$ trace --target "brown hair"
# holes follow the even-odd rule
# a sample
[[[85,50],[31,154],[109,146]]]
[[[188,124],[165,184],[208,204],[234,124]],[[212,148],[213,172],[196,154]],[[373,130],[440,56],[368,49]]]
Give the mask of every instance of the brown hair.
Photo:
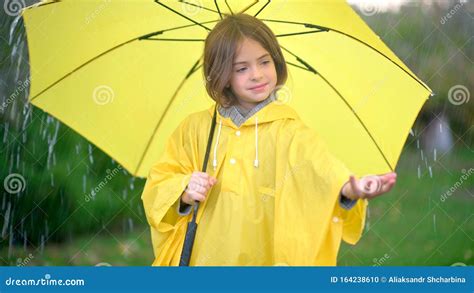
[[[204,60],[203,69],[206,82],[206,89],[211,98],[221,105],[226,107],[232,105],[237,99],[230,89],[226,87],[231,78],[233,66],[233,61],[239,44],[244,38],[249,38],[259,42],[262,47],[270,53],[274,62],[277,75],[277,86],[285,84],[287,77],[287,70],[286,63],[277,40],[270,28],[261,21],[250,15],[241,13],[227,16],[223,20],[219,21],[206,38],[204,52]]]

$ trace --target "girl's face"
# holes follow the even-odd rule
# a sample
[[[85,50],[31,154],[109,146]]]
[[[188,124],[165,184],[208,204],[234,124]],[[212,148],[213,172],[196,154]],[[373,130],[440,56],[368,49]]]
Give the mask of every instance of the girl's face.
[[[235,59],[233,61],[233,68],[231,78],[229,85],[237,98],[239,105],[247,109],[252,109],[258,103],[266,99],[276,87],[277,79],[277,75],[274,62],[270,54],[256,41],[246,37],[241,43],[236,53]]]

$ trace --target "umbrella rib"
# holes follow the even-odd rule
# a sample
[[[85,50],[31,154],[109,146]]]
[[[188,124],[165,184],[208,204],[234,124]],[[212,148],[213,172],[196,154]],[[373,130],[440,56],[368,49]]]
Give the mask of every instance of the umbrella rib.
[[[220,19],[223,19],[220,9],[217,3],[217,0],[214,0],[214,2],[220,17]]]
[[[211,31],[211,29],[192,19],[175,10],[168,6],[162,3],[158,0],[153,1],[178,15],[202,27],[208,31]]]
[[[66,78],[82,68],[99,58],[114,50],[118,48],[134,41],[138,39],[135,38],[133,39],[117,45],[110,49],[96,56],[77,67],[47,87],[30,99],[30,103],[31,102],[48,90]]]
[[[181,0],[178,1],[188,5],[197,7],[204,10],[210,11],[216,13],[220,13],[217,11],[212,9],[199,5],[185,1]]]
[[[151,37],[157,35],[164,34],[162,33],[174,30],[196,26],[196,24],[190,24],[188,25],[180,26],[172,28],[162,30],[154,32],[138,37],[138,40],[147,40]],[[210,23],[217,22],[220,20],[214,20],[210,21],[203,22],[200,24],[206,24]]]
[[[315,33],[323,32],[327,32],[329,30],[314,30],[316,31],[312,31],[300,32],[292,33],[276,35],[276,37],[283,37],[299,35]]]
[[[325,83],[329,85],[343,101],[357,119],[362,126],[373,142],[386,163],[393,172],[393,168],[385,156],[377,142],[356,112],[342,95],[320,72],[318,72],[311,66],[305,61],[292,52],[285,48],[281,46],[280,47],[293,56],[301,63],[307,67],[309,72],[310,71],[318,75],[323,79]]]
[[[229,5],[227,0],[225,0],[225,3],[227,7],[233,16],[233,14],[234,14],[230,6]]]
[[[185,82],[193,73],[197,71],[198,65],[202,57],[200,57],[193,65],[191,69],[190,69],[188,73],[178,86],[166,107],[163,112],[163,113],[160,118],[153,131],[152,135],[151,135],[139,161],[135,171],[135,174],[137,174],[150,147],[158,130],[161,125],[171,106],[178,94],[180,90],[183,86]]]
[[[306,71],[311,72],[313,72],[306,67],[304,67],[300,65],[290,62],[287,61],[286,63],[289,65],[293,66],[294,67],[299,68]]]
[[[263,21],[274,22],[292,24],[304,25],[304,26],[309,28],[312,27],[322,28],[326,30],[341,34],[354,40],[366,46],[375,51],[382,56],[388,60],[411,77],[422,86],[426,89],[431,92],[431,90],[413,75],[387,56],[378,50],[367,43],[355,37],[345,33],[341,31],[326,27],[324,27],[317,25],[304,23],[287,21],[283,21],[267,19],[260,19]]]
[[[198,42],[203,42],[206,40],[204,39],[168,39],[160,38],[156,39],[148,38],[145,40],[154,41],[181,41]]]
[[[117,45],[92,58],[84,63],[63,76],[56,81],[51,84],[30,99],[30,103],[37,98],[45,92],[63,80],[77,71],[99,58],[116,49],[127,44],[132,42],[136,40],[157,40],[155,39],[147,39],[151,36],[157,35],[162,33],[168,31],[184,28],[197,25],[192,23],[191,25],[181,26],[147,34],[143,36],[129,40],[123,43]],[[218,22],[216,20],[204,22],[207,23]],[[160,39],[163,40],[168,40],[166,39]],[[179,39],[176,40],[179,41]]]
[[[24,10],[29,9],[40,7],[46,6],[51,4],[55,4],[60,2],[60,0],[54,0],[50,2],[44,2],[46,3],[39,2],[31,5],[24,8]]]
[[[255,5],[257,2],[258,4],[258,0],[255,0],[254,2],[239,12],[240,13],[244,13],[249,9]]]
[[[267,4],[266,2],[265,4],[254,16],[254,17],[258,17],[256,16],[261,13],[271,1],[272,0],[267,0]]]

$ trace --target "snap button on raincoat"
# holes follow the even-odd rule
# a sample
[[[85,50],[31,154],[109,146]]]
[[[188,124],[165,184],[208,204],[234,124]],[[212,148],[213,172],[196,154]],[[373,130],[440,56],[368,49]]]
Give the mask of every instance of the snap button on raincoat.
[[[266,106],[238,127],[232,121],[217,114],[217,124],[221,123],[220,133],[215,132],[207,173],[217,178],[217,182],[209,192],[207,198],[200,206],[197,217],[198,227],[190,262],[190,266],[262,266],[283,265],[302,266],[335,265],[341,240],[354,245],[360,238],[365,222],[367,200],[359,200],[351,210],[344,210],[339,204],[340,190],[351,174],[344,164],[332,155],[318,134],[306,126],[290,106],[273,102]],[[207,110],[192,114],[182,122],[169,139],[163,155],[150,171],[142,196],[147,219],[150,226],[155,259],[152,265],[169,266],[178,266],[187,225],[193,215],[181,216],[176,212],[179,200],[194,171],[199,171],[202,165],[214,106]]]

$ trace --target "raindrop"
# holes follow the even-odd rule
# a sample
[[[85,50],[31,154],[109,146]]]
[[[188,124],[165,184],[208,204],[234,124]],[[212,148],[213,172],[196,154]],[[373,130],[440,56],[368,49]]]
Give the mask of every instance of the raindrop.
[[[8,256],[9,260],[11,257],[13,245],[13,230],[12,232],[13,225],[10,225],[9,230],[9,243]]]
[[[27,248],[27,230],[25,230],[24,233],[23,237],[24,243],[23,245],[24,247],[25,252]]]
[[[83,193],[86,193],[86,176],[87,175],[83,174]]]
[[[131,232],[133,232],[133,222],[131,218],[128,218],[129,230]]]
[[[442,127],[443,123],[439,123],[439,128],[441,134],[442,132]]]
[[[413,137],[414,135],[413,129],[410,129],[410,133]]]
[[[75,145],[76,154],[79,154],[80,146],[78,143],[77,145]]]
[[[7,231],[10,219],[11,203],[12,202],[8,202],[8,205],[7,210],[4,215],[4,224],[2,230],[2,238],[4,239],[6,236]],[[11,238],[11,235],[10,236]]]
[[[10,27],[9,40],[9,45],[11,46],[12,44],[13,36],[17,26],[18,22],[21,18],[21,14],[19,14],[13,21]]]
[[[89,160],[92,165],[93,162],[92,150],[92,146],[90,143],[88,146],[89,158]]]
[[[417,149],[419,149],[419,139],[417,139]]]
[[[420,152],[421,150],[421,160],[423,161],[424,160],[423,151],[421,148]]]
[[[8,128],[9,124],[8,122],[4,124],[4,133],[3,142],[5,143],[7,139],[8,132]]]
[[[417,169],[418,173],[418,177],[420,180],[421,176],[421,172],[420,165],[418,165],[418,171]]]
[[[436,225],[436,214],[433,214],[433,224],[434,232],[436,233],[437,232]]]
[[[54,177],[53,172],[50,173],[51,181],[51,186],[54,187]]]
[[[16,168],[18,170],[19,170],[20,156],[20,152],[17,152]]]
[[[41,235],[40,246],[40,254],[43,254],[44,250],[45,239],[44,235]]]
[[[429,173],[431,178],[433,178],[432,169],[430,165],[429,167]]]
[[[133,190],[134,190],[134,183],[135,179],[133,176],[131,179],[130,185],[130,189]]]
[[[434,159],[435,162],[437,159],[437,151],[435,147],[434,149],[433,153]]]
[[[48,239],[49,231],[48,226],[48,222],[46,218],[45,223],[45,229],[46,239]]]
[[[71,170],[70,165],[68,162],[66,165],[67,170],[67,174],[70,174]]]
[[[122,196],[124,200],[125,200],[127,196],[127,192],[128,193],[126,189],[125,189],[123,190],[122,191]]]

